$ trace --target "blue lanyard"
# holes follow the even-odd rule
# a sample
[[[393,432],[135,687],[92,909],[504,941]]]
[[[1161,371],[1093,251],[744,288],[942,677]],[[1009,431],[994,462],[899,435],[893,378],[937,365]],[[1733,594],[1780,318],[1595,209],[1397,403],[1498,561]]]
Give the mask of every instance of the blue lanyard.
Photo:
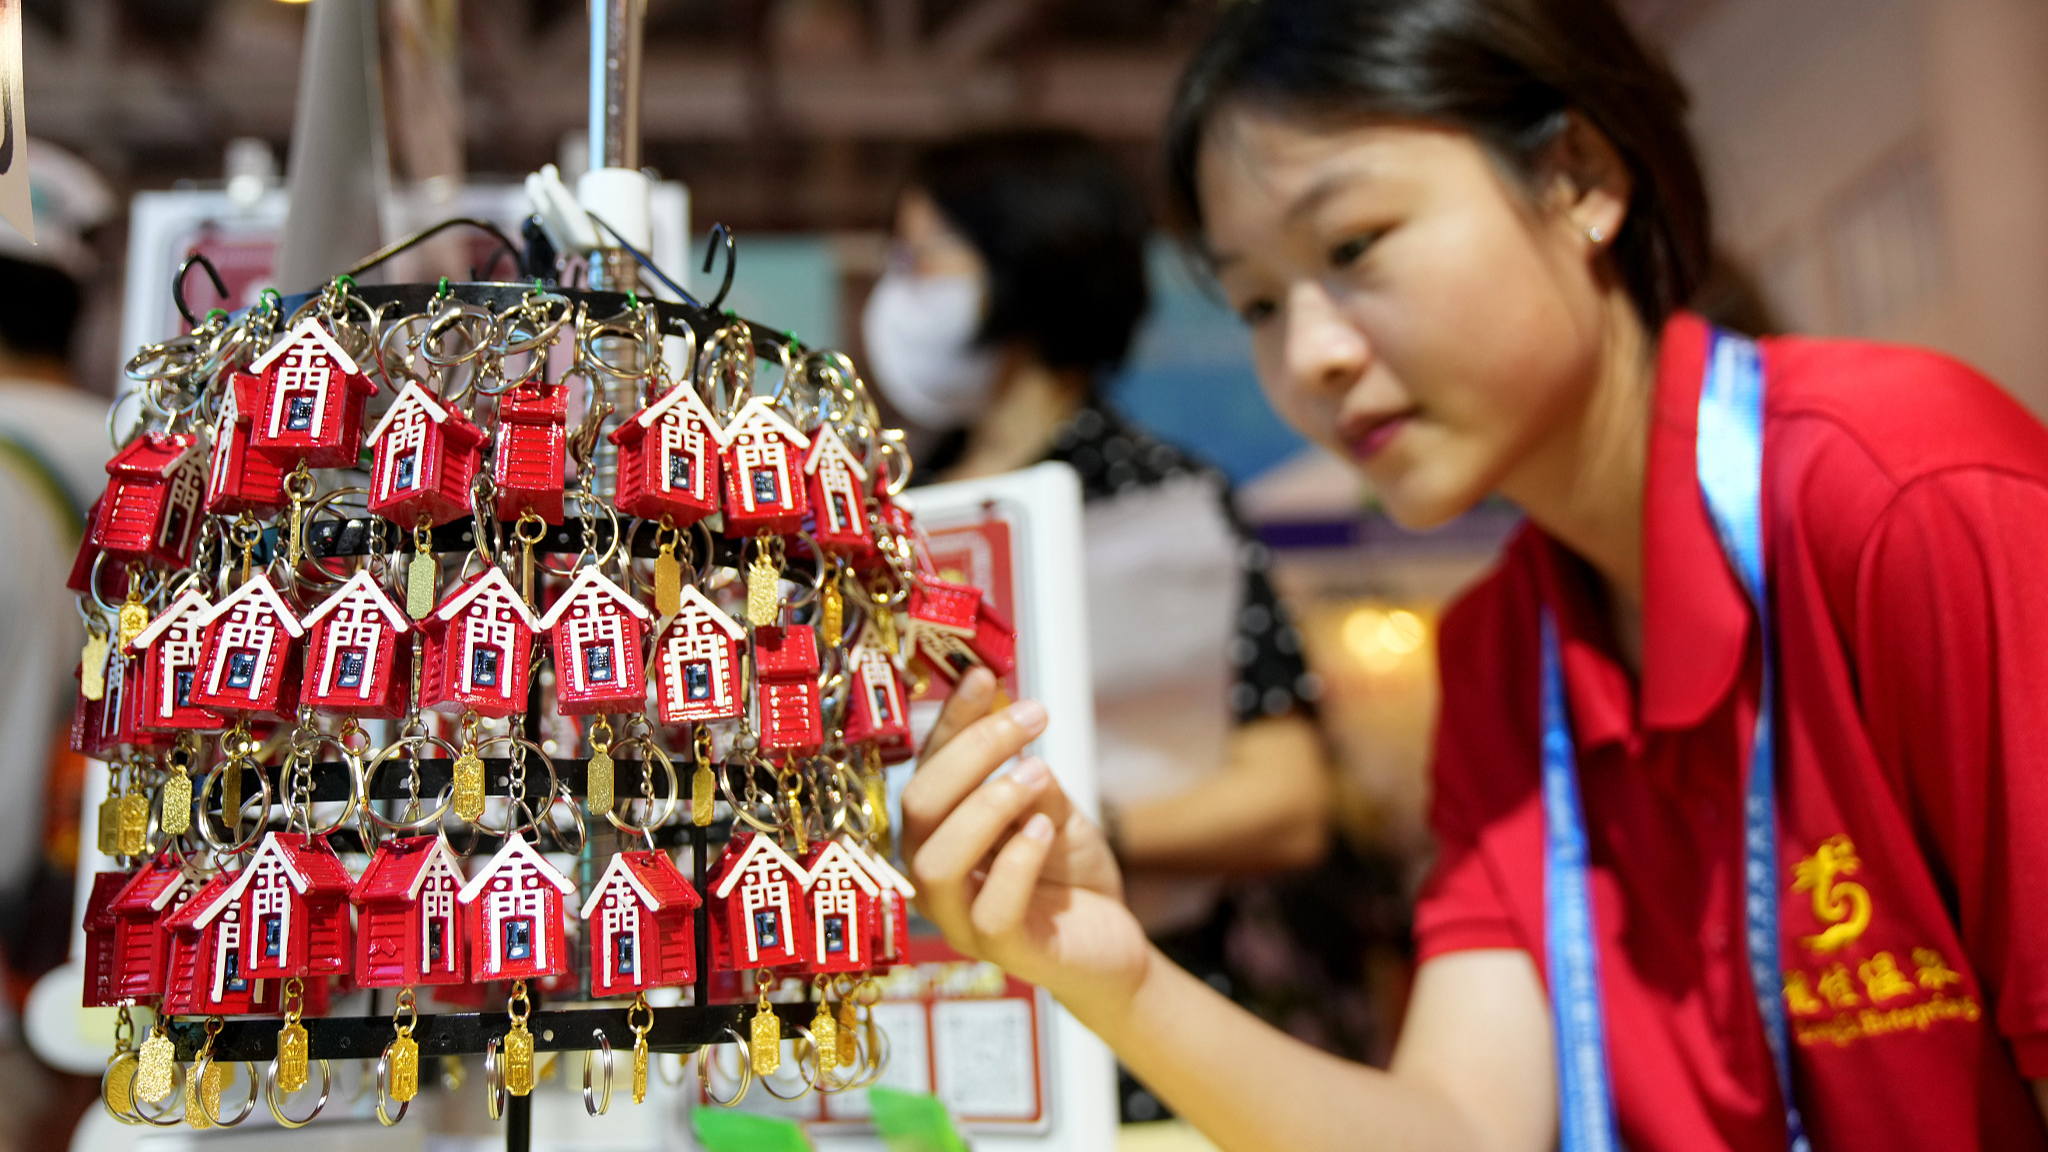
[[[1697,479],[1725,553],[1758,615],[1763,661],[1761,689],[1744,810],[1745,941],[1755,996],[1785,1106],[1790,1152],[1811,1152],[1792,1093],[1779,959],[1774,723],[1775,658],[1765,586],[1761,524],[1764,380],[1757,346],[1745,337],[1714,331],[1698,410]],[[1588,876],[1587,843],[1555,625],[1547,609],[1541,623],[1542,792],[1545,824],[1546,946],[1557,1048],[1562,1152],[1620,1152],[1607,1056]]]

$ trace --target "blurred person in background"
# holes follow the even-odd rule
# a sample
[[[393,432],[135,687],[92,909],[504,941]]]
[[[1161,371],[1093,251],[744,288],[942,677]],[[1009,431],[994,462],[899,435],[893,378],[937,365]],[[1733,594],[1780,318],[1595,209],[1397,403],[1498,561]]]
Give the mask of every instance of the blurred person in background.
[[[1333,775],[1313,713],[1316,682],[1307,672],[1298,636],[1266,575],[1267,553],[1236,516],[1225,477],[1126,421],[1104,396],[1148,305],[1146,208],[1112,156],[1085,136],[1062,129],[1011,129],[971,135],[933,147],[919,157],[898,204],[892,261],[867,301],[863,327],[871,374],[891,405],[939,440],[920,457],[919,480],[930,482],[996,475],[1051,460],[1072,465],[1083,487],[1085,576],[1102,810],[1139,921],[1170,954],[1224,988],[1233,986],[1226,957],[1226,880],[1308,868],[1322,861],[1330,841]],[[1127,1111],[1143,1119],[1150,1103],[1126,1097]]]
[[[116,200],[104,180],[75,155],[33,139],[26,148],[37,241],[32,245],[10,226],[0,222],[0,957],[5,957],[7,1002],[17,1011],[35,977],[66,959],[81,761],[68,749],[68,726],[84,632],[73,595],[65,586],[90,506],[104,486],[111,447],[107,431],[108,401],[80,387],[68,367],[86,284],[98,263],[86,235],[113,215]]]

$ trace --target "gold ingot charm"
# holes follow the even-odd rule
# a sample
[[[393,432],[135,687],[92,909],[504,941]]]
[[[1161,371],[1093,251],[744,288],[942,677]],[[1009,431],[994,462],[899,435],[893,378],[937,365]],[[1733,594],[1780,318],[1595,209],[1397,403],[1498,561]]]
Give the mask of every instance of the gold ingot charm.
[[[821,1074],[835,1069],[840,1062],[842,1047],[838,1033],[838,1025],[829,1003],[820,998],[810,1027],[817,1054],[818,1067]]]
[[[758,554],[748,568],[746,614],[748,623],[754,627],[771,626],[778,620],[780,612],[778,589],[779,575],[777,567],[763,554]]]
[[[122,855],[133,856],[142,854],[146,850],[149,819],[149,798],[137,791],[124,796],[120,800],[118,853]]]
[[[111,1061],[103,1083],[102,1099],[107,1108],[114,1113],[126,1113],[130,1110],[129,1095],[137,1077],[138,1060],[134,1053],[124,1051],[116,1054]]]
[[[101,854],[110,856],[119,854],[120,795],[111,795],[97,808],[96,831],[97,847]]]
[[[161,828],[167,835],[178,836],[186,832],[191,825],[193,790],[191,778],[182,771],[174,771],[166,779],[162,794],[159,822]]]
[[[637,1105],[645,1102],[648,1087],[649,1051],[643,1037],[636,1042],[632,1056],[631,1091],[633,1103]]]
[[[765,992],[756,1014],[751,1021],[751,1037],[750,1052],[753,1071],[758,1076],[773,1075],[779,1068],[781,1035],[779,1019],[765,1001]]]
[[[484,764],[471,748],[462,752],[453,766],[453,810],[460,819],[473,824],[485,811],[485,791]]]
[[[189,1127],[196,1129],[209,1129],[216,1126],[215,1118],[219,1115],[226,1070],[219,1064],[209,1061],[203,1074],[199,1074],[196,1065],[186,1081],[184,1117]]]
[[[134,1075],[134,1095],[137,1100],[153,1104],[161,1102],[171,1093],[175,1051],[173,1043],[160,1025],[141,1046]]]
[[[502,1049],[503,1082],[507,1092],[514,1096],[525,1096],[531,1094],[536,1082],[534,1059],[534,1038],[523,1020],[517,1020],[504,1039]]]
[[[614,777],[614,763],[607,750],[608,746],[598,745],[593,747],[586,771],[586,808],[593,817],[601,817],[611,812],[615,804]]]
[[[844,608],[843,599],[837,579],[827,579],[820,589],[820,635],[824,644],[830,647],[838,647],[844,639]]]
[[[146,630],[150,621],[148,609],[141,599],[131,592],[129,599],[121,606],[118,617],[119,626],[120,646],[124,649]]]
[[[403,1103],[413,1100],[419,1092],[419,1051],[417,1042],[408,1035],[400,1033],[390,1045],[388,1075],[390,1096],[393,1101]]]
[[[665,542],[661,546],[654,565],[655,606],[658,615],[664,618],[673,617],[680,609],[682,583],[680,562],[674,552],[674,542]]]
[[[857,1031],[859,1024],[853,1001],[844,1000],[839,1004],[837,1025],[839,1065],[852,1067],[859,1059]]]
[[[700,760],[693,774],[691,786],[692,818],[694,824],[701,827],[710,825],[713,821],[717,786],[712,768],[708,763]]]
[[[893,852],[893,839],[888,808],[886,776],[878,770],[863,774],[863,786],[869,818],[869,839],[871,847],[885,858]]]
[[[406,596],[406,611],[408,616],[415,620],[425,619],[433,610],[436,578],[438,572],[438,565],[433,554],[422,551],[415,554],[407,569]]]
[[[896,652],[899,647],[899,638],[894,613],[886,606],[878,604],[872,615],[873,625],[876,631],[876,640],[885,651]]]
[[[91,701],[103,700],[105,693],[105,668],[109,647],[109,638],[104,632],[90,632],[81,652],[80,669],[81,695]]]
[[[294,1017],[288,1017],[287,1022],[278,1035],[277,1048],[278,1071],[277,1084],[281,1093],[290,1094],[304,1087],[309,1082],[309,1039],[307,1031]]]

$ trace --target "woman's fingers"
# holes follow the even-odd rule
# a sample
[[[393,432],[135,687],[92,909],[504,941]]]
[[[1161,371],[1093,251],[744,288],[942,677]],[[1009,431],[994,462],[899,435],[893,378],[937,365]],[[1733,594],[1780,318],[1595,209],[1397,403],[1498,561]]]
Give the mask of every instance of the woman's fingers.
[[[997,852],[972,903],[970,919],[975,931],[984,938],[993,939],[1005,936],[1020,926],[1029,908],[1051,850],[1056,829],[1053,820],[1042,811],[1029,817],[1017,834],[1010,837]]]
[[[1048,718],[1042,705],[1026,699],[996,714],[982,717],[953,736],[942,750],[924,755],[902,798],[904,852],[906,859],[914,858],[926,837],[994,771],[1018,753],[1044,730]]]
[[[997,682],[994,676],[985,669],[977,667],[964,676],[954,688],[920,752],[920,760],[927,759],[943,749],[959,732],[986,714],[996,698]]]
[[[920,891],[920,901],[927,916],[952,933],[970,928],[969,907],[973,897],[969,889],[973,872],[1007,831],[1024,815],[1051,781],[1051,772],[1043,761],[1033,758],[1022,761],[1012,773],[982,785],[957,804],[910,858],[912,872]]]

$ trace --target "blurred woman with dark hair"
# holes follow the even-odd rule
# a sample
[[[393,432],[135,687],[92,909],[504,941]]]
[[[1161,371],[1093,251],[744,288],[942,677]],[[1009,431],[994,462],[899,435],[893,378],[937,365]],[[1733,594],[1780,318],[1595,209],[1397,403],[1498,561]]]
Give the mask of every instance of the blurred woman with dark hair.
[[[2048,554],[2048,430],[1980,374],[1931,352],[1847,341],[1745,337],[1688,312],[1710,262],[1709,210],[1677,82],[1607,0],[1238,0],[1185,74],[1168,132],[1173,191],[1224,291],[1250,328],[1262,385],[1297,429],[1355,460],[1397,521],[1427,529],[1498,493],[1529,517],[1494,569],[1445,616],[1431,820],[1440,851],[1415,913],[1420,963],[1400,1043],[1385,1073],[1315,1054],[1237,1010],[1150,949],[1122,902],[1116,861],[1039,763],[984,779],[1047,723],[1033,701],[987,716],[993,685],[978,677],[948,704],[904,799],[905,840],[926,912],[958,947],[1050,989],[1181,1114],[1229,1149],[1685,1150],[2048,1149],[2048,940],[2036,895],[2047,885],[2048,605],[2036,587]]]
[[[1059,129],[1019,129],[973,135],[938,146],[921,156],[899,205],[896,258],[871,295],[863,323],[872,373],[887,399],[917,425],[944,435],[920,475],[943,480],[998,474],[1052,459],[1073,465],[1082,481],[1089,625],[1097,710],[1098,769],[1111,845],[1127,872],[1127,894],[1144,927],[1182,961],[1213,972],[1222,967],[1222,943],[1214,914],[1224,878],[1304,867],[1322,859],[1331,818],[1329,773],[1309,702],[1313,692],[1294,632],[1266,574],[1264,552],[1235,518],[1224,478],[1127,422],[1102,396],[1103,383],[1122,365],[1147,304],[1147,212],[1111,155],[1086,137]]]

